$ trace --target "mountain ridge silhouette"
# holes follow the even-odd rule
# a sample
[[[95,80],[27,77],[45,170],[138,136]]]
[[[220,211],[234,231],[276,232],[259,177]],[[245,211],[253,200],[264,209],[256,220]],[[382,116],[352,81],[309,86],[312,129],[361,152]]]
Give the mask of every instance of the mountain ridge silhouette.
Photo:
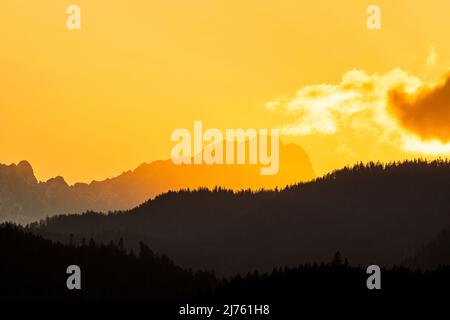
[[[196,269],[214,269],[220,274],[244,273],[255,270],[265,272],[278,265],[294,266],[299,264],[325,261],[339,249],[352,263],[366,265],[375,264],[389,266],[401,263],[405,258],[413,255],[420,247],[429,242],[446,226],[450,225],[450,214],[447,209],[450,205],[450,161],[410,161],[385,165],[372,163],[341,169],[313,181],[290,186],[280,190],[254,192],[248,191],[235,192],[221,189],[169,192],[159,196],[131,210],[104,215],[92,212],[74,216],[57,216],[30,226],[34,232],[54,240],[67,241],[69,233],[79,237],[93,236],[99,241],[109,241],[115,237],[123,237],[132,249],[141,239],[157,251],[167,253],[179,266]]]
[[[89,183],[76,183],[72,185],[67,184],[63,177],[55,177],[43,182],[39,182],[34,175],[33,169],[30,163],[26,161],[22,161],[16,165],[0,165],[0,221],[10,221],[24,224],[57,214],[74,213],[90,210],[104,212],[130,209],[159,194],[172,190],[202,187],[212,188],[219,186],[236,190],[250,188],[254,189],[282,187],[301,181],[312,180],[315,176],[308,154],[300,146],[293,144],[280,144],[280,169],[277,175],[271,176],[260,176],[259,171],[259,165],[174,165],[171,160],[157,160],[150,163],[143,163],[133,170],[126,171],[115,177]]]

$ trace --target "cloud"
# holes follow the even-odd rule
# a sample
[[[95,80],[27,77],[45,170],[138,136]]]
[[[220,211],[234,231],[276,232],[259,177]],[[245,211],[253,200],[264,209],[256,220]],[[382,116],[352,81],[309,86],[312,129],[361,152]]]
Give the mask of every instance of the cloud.
[[[427,70],[430,70],[434,68],[437,64],[437,53],[435,47],[434,48],[433,46],[429,48],[428,56],[426,62],[426,66]]]
[[[396,127],[386,110],[386,98],[391,89],[401,86],[410,93],[422,85],[420,80],[398,69],[389,72],[381,75],[370,75],[360,70],[353,70],[346,73],[339,84],[322,84],[307,86],[300,89],[294,97],[282,101],[277,100],[266,103],[266,108],[272,111],[281,111],[295,118],[294,122],[283,125],[282,130],[284,134],[293,135],[327,134],[334,134],[344,128],[351,126],[355,128],[368,127],[386,129]]]
[[[418,135],[424,140],[438,140],[445,143],[450,142],[450,73],[448,73],[444,81],[440,84],[433,86],[424,86],[412,94],[408,94],[401,87],[390,91],[389,102],[390,110],[395,116],[404,128]]]
[[[369,74],[360,70],[352,70],[344,74],[340,82],[336,84],[323,84],[311,85],[300,88],[293,97],[283,99],[279,98],[273,101],[266,103],[265,107],[272,112],[283,113],[293,120],[281,125],[281,132],[286,135],[307,136],[319,135],[324,136],[339,136],[341,140],[351,145],[357,136],[372,137],[377,145],[388,145],[407,152],[437,155],[450,153],[450,76],[442,86],[433,86],[421,79],[399,69],[394,70],[381,74]]]
[[[280,101],[278,100],[272,100],[274,101],[270,101],[265,104],[265,108],[271,111],[275,111],[278,107],[280,105]]]

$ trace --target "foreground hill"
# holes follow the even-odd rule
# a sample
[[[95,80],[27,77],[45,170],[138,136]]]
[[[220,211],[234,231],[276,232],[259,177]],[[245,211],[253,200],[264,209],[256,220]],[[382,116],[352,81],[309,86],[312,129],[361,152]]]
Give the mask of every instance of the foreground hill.
[[[314,178],[314,173],[308,156],[302,148],[294,144],[280,145],[280,169],[277,175],[269,176],[261,176],[259,171],[260,165],[174,165],[171,160],[157,161],[147,164],[143,164],[134,170],[126,172],[114,178],[88,184],[78,183],[70,187],[61,176],[44,182],[37,182],[31,165],[24,160],[17,165],[0,165],[0,221],[10,221],[20,223],[27,223],[58,214],[82,212],[88,210],[103,212],[130,209],[159,194],[172,190],[203,187],[212,188],[219,186],[236,190],[246,188],[256,189],[281,187],[301,181],[307,181]]]
[[[413,268],[418,268],[423,269],[430,270],[441,267],[450,265],[450,227],[447,227],[437,236],[431,241],[425,245],[419,248],[415,254],[411,257],[405,260],[404,265]]]
[[[11,225],[0,225],[0,256],[2,262],[0,276],[0,300],[9,299],[68,299],[75,298],[100,299],[145,297],[157,300],[193,297],[205,291],[217,282],[213,273],[203,272],[194,273],[182,269],[174,264],[167,256],[154,254],[152,250],[143,244],[140,245],[138,255],[126,253],[120,243],[116,244],[111,243],[106,246],[96,245],[92,240],[87,244],[77,247],[53,243],[25,232],[21,229]],[[66,281],[69,276],[66,272],[69,265],[78,265],[81,270],[81,290],[68,291]]]
[[[295,265],[303,263],[327,261],[338,249],[354,263],[365,265],[373,264],[388,265],[399,263],[416,252],[418,248],[431,241],[445,226],[450,225],[450,163],[442,161],[426,162],[416,161],[385,165],[377,164],[361,165],[340,170],[312,182],[295,185],[280,191],[267,191],[254,193],[249,191],[237,193],[220,189],[172,192],[157,197],[132,210],[105,215],[91,212],[81,215],[65,215],[52,218],[30,227],[34,232],[55,240],[68,241],[70,233],[77,242],[84,237],[94,236],[97,241],[106,241],[123,237],[127,246],[136,248],[141,239],[157,251],[167,253],[178,265],[199,269],[213,269],[221,273],[229,274],[254,270],[267,271],[278,265]]]
[[[221,308],[224,304],[239,303],[248,308],[250,303],[259,306],[269,304],[271,319],[285,319],[298,312],[298,302],[330,305],[340,303],[340,308],[352,310],[355,304],[363,303],[372,308],[375,302],[393,302],[396,306],[403,298],[409,305],[413,299],[418,299],[421,304],[428,298],[449,298],[450,294],[448,284],[450,269],[445,268],[425,273],[400,268],[382,269],[381,290],[368,290],[366,286],[367,274],[365,268],[350,266],[337,252],[329,263],[317,265],[302,265],[291,268],[275,268],[267,273],[254,272],[246,275],[237,275],[224,279],[217,279],[212,272],[194,272],[177,267],[166,255],[158,255],[141,242],[138,254],[127,253],[119,242],[106,245],[97,245],[93,240],[77,246],[54,243],[28,233],[22,229],[11,225],[0,225],[0,255],[2,263],[0,277],[0,298],[2,302],[12,300],[28,303],[49,300],[61,302],[75,300],[77,304],[73,312],[84,306],[81,302],[86,301],[110,300],[115,301],[114,307],[122,306],[128,315],[137,308],[142,308],[153,317],[160,312],[163,319],[176,319],[180,309],[188,304],[214,306]],[[81,270],[81,290],[68,290],[66,286],[67,275],[66,270],[69,265],[78,265]],[[138,299],[132,309],[123,299]],[[102,306],[102,314],[113,306]],[[227,309],[218,310],[216,320]],[[91,313],[93,305],[89,304]]]

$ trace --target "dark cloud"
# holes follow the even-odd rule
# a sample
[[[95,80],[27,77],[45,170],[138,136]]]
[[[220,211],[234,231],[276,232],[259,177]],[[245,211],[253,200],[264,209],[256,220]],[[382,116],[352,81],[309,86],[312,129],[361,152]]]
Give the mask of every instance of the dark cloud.
[[[390,92],[389,97],[389,109],[396,117],[401,125],[406,129],[418,135],[425,140],[437,139],[443,142],[450,142],[450,72],[443,84],[430,88],[423,88],[413,95],[406,93],[401,87]]]

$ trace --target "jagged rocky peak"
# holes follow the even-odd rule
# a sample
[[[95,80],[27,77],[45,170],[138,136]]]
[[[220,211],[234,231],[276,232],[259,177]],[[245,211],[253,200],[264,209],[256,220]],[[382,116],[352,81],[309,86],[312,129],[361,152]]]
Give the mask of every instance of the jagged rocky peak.
[[[67,183],[62,176],[59,176],[52,178],[46,181],[47,186],[48,185],[64,187],[67,187],[68,185]]]
[[[17,165],[16,168],[16,172],[27,182],[31,184],[36,184],[37,180],[34,174],[33,168],[29,162],[25,160],[21,160]]]
[[[24,160],[20,161],[17,165],[17,168],[20,170],[25,171],[29,171],[33,172],[33,169],[31,165],[28,161]]]

